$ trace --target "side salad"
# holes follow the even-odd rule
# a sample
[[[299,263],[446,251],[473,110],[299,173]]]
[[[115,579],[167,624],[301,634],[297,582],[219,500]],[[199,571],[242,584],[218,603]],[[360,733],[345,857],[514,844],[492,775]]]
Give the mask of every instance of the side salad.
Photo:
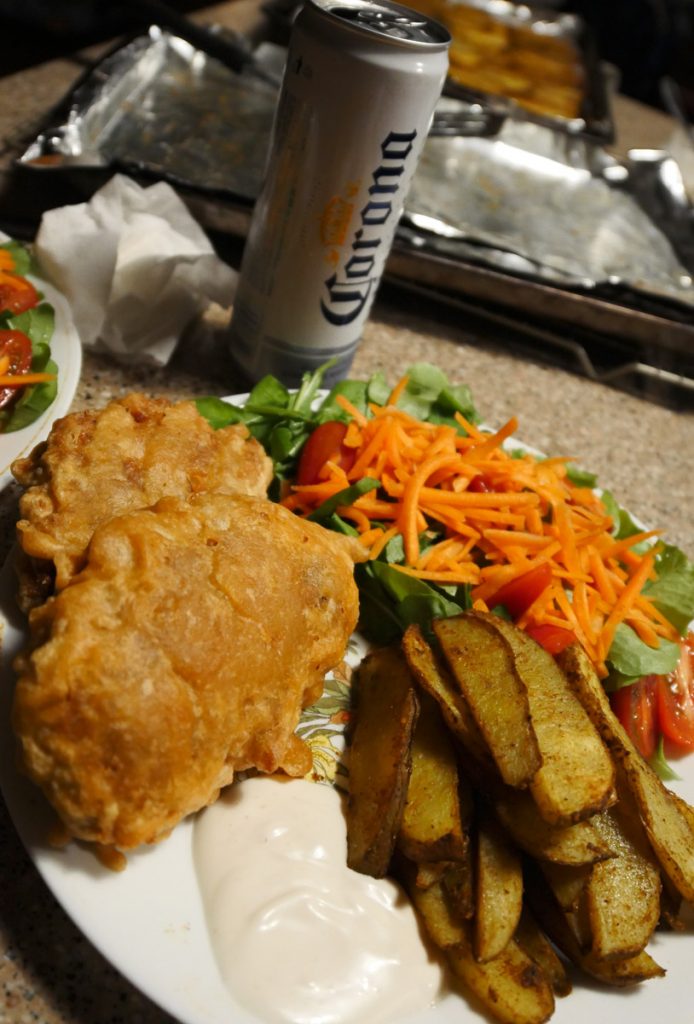
[[[642,529],[608,491],[599,489],[595,476],[572,465],[566,458],[546,458],[515,441],[515,417],[496,432],[483,427],[467,385],[452,385],[443,372],[428,363],[414,364],[393,389],[379,372],[366,381],[344,380],[326,395],[321,388],[326,367],[305,376],[299,389],[291,392],[272,376],[260,381],[241,407],[211,397],[198,400],[198,409],[215,428],[242,421],[271,456],[276,471],[269,496],[294,511],[337,531],[358,537],[370,556],[355,569],[361,600],[360,631],[374,643],[388,643],[415,621],[427,632],[432,619],[472,608],[492,611],[514,621],[554,655],[578,639],[590,656],[620,718],[641,751],[663,775],[672,774],[663,754],[694,749],[694,635],[688,632],[694,616],[694,567],[682,551],[661,539],[658,531]]]
[[[54,331],[54,311],[52,306],[43,300],[41,294],[27,277],[33,270],[29,251],[18,242],[11,241],[0,245],[0,432],[12,432],[23,428],[36,420],[53,402],[57,393],[57,366],[51,358],[50,342]]]

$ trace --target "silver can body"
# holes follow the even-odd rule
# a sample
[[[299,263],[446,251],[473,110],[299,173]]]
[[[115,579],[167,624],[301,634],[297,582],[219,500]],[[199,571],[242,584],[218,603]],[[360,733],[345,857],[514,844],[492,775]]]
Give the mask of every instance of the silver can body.
[[[333,358],[336,362],[325,378],[328,383],[347,374],[372,304],[410,184],[447,71],[449,34],[441,25],[387,0],[307,0],[294,23],[263,188],[256,204],[245,248],[230,330],[231,357],[252,381],[271,372],[289,386],[297,384],[302,374]]]

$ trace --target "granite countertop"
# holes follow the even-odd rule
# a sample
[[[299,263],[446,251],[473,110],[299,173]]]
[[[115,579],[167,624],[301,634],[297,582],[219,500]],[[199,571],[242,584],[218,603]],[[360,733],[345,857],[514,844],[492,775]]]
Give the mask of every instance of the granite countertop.
[[[514,414],[520,419],[519,437],[549,453],[568,455],[597,474],[623,504],[694,556],[694,465],[691,454],[694,443],[694,418],[523,357],[499,338],[483,335],[456,312],[389,288],[381,292],[352,369],[356,377],[381,369],[394,381],[408,363],[426,359],[439,365],[454,379],[468,381],[485,421],[499,425]],[[81,934],[49,892],[21,846],[4,807],[0,803],[0,1024],[163,1024],[172,1020],[118,974]],[[131,390],[176,397],[245,390],[231,366],[217,332],[209,327],[185,335],[169,366],[163,369],[123,367],[105,357],[86,353],[74,408],[96,407]],[[58,61],[0,82],[0,97],[13,95],[13,103],[0,103],[0,193],[2,206],[2,176],[10,174],[8,154],[16,153],[18,141],[79,72],[73,61]],[[626,101],[621,108],[629,145],[659,146],[672,126],[669,120]],[[0,523],[3,551],[10,545],[17,493],[12,486],[0,497]],[[226,5],[214,10],[214,21],[227,11]]]

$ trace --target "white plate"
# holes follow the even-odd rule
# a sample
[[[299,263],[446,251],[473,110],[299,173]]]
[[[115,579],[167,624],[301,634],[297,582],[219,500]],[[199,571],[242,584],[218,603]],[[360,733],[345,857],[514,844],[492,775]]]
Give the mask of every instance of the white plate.
[[[48,847],[45,838],[52,819],[40,792],[16,771],[10,721],[13,684],[12,660],[25,640],[24,623],[14,603],[14,577],[8,562],[0,574],[0,622],[4,627],[0,673],[0,786],[13,821],[32,860],[57,899],[87,937],[119,971],[150,998],[184,1024],[263,1024],[235,1001],[222,982],[210,942],[192,852],[194,820],[189,817],[163,843],[130,856],[127,869],[117,875],[100,866],[93,854],[75,844],[59,852]],[[577,975],[573,994],[557,1003],[553,1024],[613,1024],[617,1021],[645,1024],[664,1019],[670,1024],[690,1024],[692,1019],[690,974],[694,948],[691,934],[657,933],[648,949],[667,971],[666,978],[649,981],[631,990],[610,990]],[[482,1024],[484,1018],[457,995],[447,995],[436,1007],[408,1019],[408,1024]],[[675,764],[683,779],[671,787],[694,804],[694,754]],[[268,984],[272,985],[272,967],[268,965]]]
[[[15,459],[28,454],[35,445],[46,438],[54,421],[68,412],[74,397],[80,377],[82,353],[80,338],[74,326],[68,304],[62,295],[47,282],[30,277],[31,281],[55,309],[55,328],[50,344],[52,357],[58,367],[58,388],[56,398],[37,420],[20,430],[9,433],[0,433],[0,489],[11,480],[10,465]],[[0,242],[8,240],[0,234]]]

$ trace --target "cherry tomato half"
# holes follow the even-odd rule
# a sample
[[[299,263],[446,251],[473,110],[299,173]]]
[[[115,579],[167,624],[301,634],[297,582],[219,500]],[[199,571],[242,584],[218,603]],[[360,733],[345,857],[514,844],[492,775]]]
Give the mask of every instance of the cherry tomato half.
[[[682,653],[677,668],[667,675],[658,677],[657,684],[657,705],[659,728],[667,740],[681,748],[689,750],[694,749],[694,635],[690,634],[682,645]]]
[[[486,602],[490,608],[496,605],[503,605],[514,619],[519,618],[534,602],[550,584],[552,579],[552,573],[549,563],[542,564],[504,585]]]
[[[610,694],[610,704],[615,714],[644,758],[649,759],[655,751],[658,733],[657,688],[657,676],[647,676],[635,683],[621,688]]]
[[[476,493],[488,493],[494,490],[487,476],[481,473],[472,478],[468,486],[468,491]]]
[[[30,370],[32,359],[32,346],[29,337],[19,330],[0,330],[0,356],[7,356],[9,360],[8,374],[16,375],[26,373]],[[22,389],[14,388],[0,388],[0,408],[7,406],[12,400],[18,396]]]
[[[340,421],[327,421],[316,428],[306,441],[300,455],[297,471],[296,483],[302,485],[316,483],[320,478],[320,472],[327,461],[333,461],[346,471],[350,469],[354,461],[354,452],[343,444],[347,429],[346,424]]]
[[[577,640],[576,636],[572,631],[553,624],[540,624],[526,627],[526,633],[539,643],[547,652],[553,655],[558,654]]]
[[[0,269],[0,312],[9,311],[13,314],[19,314],[37,305],[39,300],[39,295],[32,283],[25,278]]]

